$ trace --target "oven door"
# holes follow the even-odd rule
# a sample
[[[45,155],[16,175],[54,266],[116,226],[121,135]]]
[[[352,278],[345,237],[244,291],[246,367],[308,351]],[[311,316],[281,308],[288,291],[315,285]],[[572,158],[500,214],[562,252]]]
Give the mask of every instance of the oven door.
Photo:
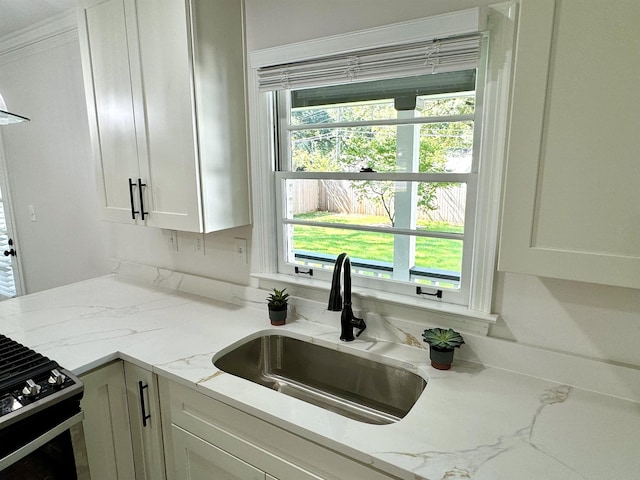
[[[41,415],[36,415],[15,425],[13,432],[20,430],[19,439],[15,440],[13,435],[9,435],[5,432],[0,432],[6,445],[8,441],[16,444],[16,448],[0,459],[0,480],[85,480],[89,479],[87,466],[77,464],[77,460],[86,459],[86,453],[81,452],[84,448],[84,437],[82,429],[83,412],[78,412],[54,426],[49,426],[46,431],[40,431],[35,434],[31,434],[25,444],[25,436],[39,429],[36,423]]]

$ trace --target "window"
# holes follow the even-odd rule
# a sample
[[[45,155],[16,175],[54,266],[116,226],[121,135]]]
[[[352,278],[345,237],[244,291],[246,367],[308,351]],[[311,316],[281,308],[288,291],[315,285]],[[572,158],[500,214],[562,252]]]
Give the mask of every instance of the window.
[[[468,314],[452,306],[451,312],[491,321],[490,308],[496,253],[501,177],[504,150],[515,10],[507,5],[475,9],[310,42],[255,52],[250,55],[252,86],[250,90],[254,210],[253,273],[268,282],[275,279],[313,287],[316,279],[330,281],[335,258],[343,251],[351,256],[354,285],[367,288],[359,292],[375,299],[429,308],[429,299],[466,306]],[[446,30],[444,38],[438,39],[439,30]],[[483,27],[490,16],[492,28]]]
[[[349,253],[354,274],[364,278],[358,283],[371,285],[371,279],[394,280],[378,287],[387,291],[415,294],[418,284],[428,293],[445,294],[448,300],[456,303],[455,296],[465,289],[464,275],[467,271],[473,232],[464,217],[474,215],[474,198],[468,193],[475,191],[477,164],[474,156],[476,87],[476,70],[459,71],[277,92],[279,145],[277,187],[280,191],[280,271],[287,271],[291,266],[330,270],[341,251]]]

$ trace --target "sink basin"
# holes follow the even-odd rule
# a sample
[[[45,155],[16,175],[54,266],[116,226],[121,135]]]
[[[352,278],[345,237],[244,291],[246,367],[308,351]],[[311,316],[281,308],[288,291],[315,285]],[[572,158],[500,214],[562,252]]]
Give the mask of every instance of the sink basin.
[[[399,421],[407,414],[420,396],[426,385],[424,378],[408,370],[283,335],[265,335],[248,341],[213,359],[214,365],[220,370],[353,419],[372,424],[389,424]]]

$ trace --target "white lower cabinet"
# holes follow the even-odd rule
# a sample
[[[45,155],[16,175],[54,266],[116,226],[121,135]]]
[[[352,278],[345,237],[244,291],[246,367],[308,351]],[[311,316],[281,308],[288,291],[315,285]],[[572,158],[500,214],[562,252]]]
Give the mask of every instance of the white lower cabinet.
[[[222,479],[227,480],[265,480],[265,473],[240,459],[209,443],[179,427],[171,425],[171,433],[177,478],[188,480]]]
[[[123,363],[118,361],[81,376],[85,389],[81,405],[84,415],[83,426],[91,479],[96,480],[135,480],[132,443],[130,433],[129,417],[127,413],[127,401]]]
[[[147,370],[122,361],[116,361],[82,376],[86,390],[81,405],[85,415],[84,428],[90,471],[92,480],[337,480],[379,480],[400,478],[283,429],[184,386],[156,376]]]
[[[275,479],[314,480],[324,479],[375,480],[399,478],[352,459],[339,452],[332,450],[275,426],[261,419],[243,412],[179,384],[159,378],[161,405],[163,416],[163,429],[168,480],[243,479]]]
[[[130,363],[124,362],[124,370],[127,395],[127,399],[133,449],[133,455],[136,480],[166,480],[160,406],[158,392],[157,376],[148,370],[134,365]]]
[[[85,417],[83,425],[89,465],[92,480],[165,480],[165,476],[163,447],[157,383],[156,376],[149,371],[126,362],[117,361],[80,376],[86,387],[81,405]]]

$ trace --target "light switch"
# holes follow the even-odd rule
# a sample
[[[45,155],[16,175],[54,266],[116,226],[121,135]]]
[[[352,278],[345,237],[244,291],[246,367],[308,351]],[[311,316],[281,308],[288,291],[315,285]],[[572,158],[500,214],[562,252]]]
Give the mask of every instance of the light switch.
[[[193,249],[195,254],[204,256],[205,254],[205,246],[204,235],[202,234],[195,234],[193,238]]]

